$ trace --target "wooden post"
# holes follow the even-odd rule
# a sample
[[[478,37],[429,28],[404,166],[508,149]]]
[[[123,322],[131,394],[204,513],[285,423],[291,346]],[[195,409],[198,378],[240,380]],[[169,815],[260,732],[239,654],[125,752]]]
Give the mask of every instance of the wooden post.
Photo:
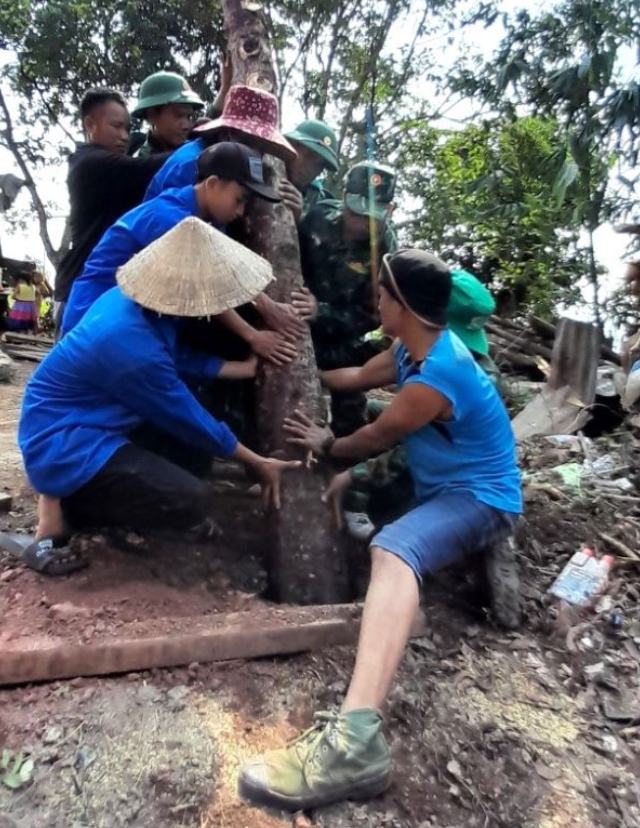
[[[344,537],[337,533],[328,510],[321,502],[321,496],[331,471],[322,464],[317,464],[312,470],[285,478],[281,511],[270,515],[267,541],[270,591],[277,600],[300,604],[344,602],[351,597]],[[282,419],[299,407],[312,417],[325,418],[326,405],[317,376],[317,368],[310,336],[307,332],[299,345],[299,357],[288,367],[280,369],[265,363],[258,380],[258,427],[261,449],[265,454],[292,455],[291,448],[287,446],[282,428]],[[266,292],[276,301],[290,301],[291,290],[303,286],[297,230],[290,210],[281,204],[271,206],[261,199],[254,199],[246,223],[248,245],[272,263],[276,279]],[[259,4],[253,0],[222,0],[228,48],[233,66],[233,83],[256,87],[275,93],[275,73],[266,31]],[[287,174],[282,161],[272,158],[269,167],[270,184]]]

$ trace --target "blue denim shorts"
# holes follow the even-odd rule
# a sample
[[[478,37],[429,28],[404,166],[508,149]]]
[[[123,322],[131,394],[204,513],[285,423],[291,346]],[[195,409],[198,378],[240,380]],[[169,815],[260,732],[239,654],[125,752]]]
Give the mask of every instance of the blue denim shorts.
[[[467,555],[499,542],[513,534],[520,515],[502,511],[479,501],[470,492],[461,491],[444,493],[422,503],[394,522],[383,527],[372,539],[370,545],[380,548],[400,558],[412,569],[419,581],[426,575],[434,573],[462,559]]]

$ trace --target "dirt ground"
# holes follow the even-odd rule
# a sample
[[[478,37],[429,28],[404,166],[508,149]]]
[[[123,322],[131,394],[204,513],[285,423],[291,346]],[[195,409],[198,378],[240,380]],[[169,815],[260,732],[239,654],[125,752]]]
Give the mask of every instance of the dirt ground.
[[[569,556],[583,543],[596,543],[603,532],[614,534],[620,518],[610,501],[584,494],[571,500],[551,484],[529,491],[527,518],[519,537],[527,621],[520,634],[505,634],[487,622],[464,568],[425,586],[424,601],[430,632],[411,643],[386,711],[386,725],[394,756],[394,784],[385,796],[371,802],[340,804],[294,820],[293,825],[349,828],[636,828],[640,823],[640,629],[638,571],[632,559],[621,565],[611,586],[609,606],[583,616],[557,618],[545,591]],[[292,825],[292,818],[248,808],[236,799],[236,772],[244,758],[289,738],[312,723],[313,712],[339,704],[346,690],[354,648],[339,647],[312,654],[151,671],[103,679],[81,679],[0,689],[0,748],[33,759],[33,777],[16,791],[0,783],[0,828],[267,828]],[[259,613],[267,606],[258,596],[265,583],[260,540],[261,517],[256,504],[245,492],[246,484],[235,478],[214,484],[214,507],[223,535],[207,546],[162,545],[146,554],[117,551],[101,538],[82,541],[92,564],[86,572],[54,581],[23,570],[8,554],[0,558],[0,654],[43,639],[101,640],[133,628],[144,632],[189,627],[224,611]],[[35,501],[22,472],[14,440],[22,388],[31,369],[23,362],[12,385],[0,385],[0,490],[14,495],[12,512],[0,515],[0,530],[31,530]],[[566,458],[532,449],[523,452],[524,467],[535,469]],[[637,520],[638,502],[620,501],[628,521]]]

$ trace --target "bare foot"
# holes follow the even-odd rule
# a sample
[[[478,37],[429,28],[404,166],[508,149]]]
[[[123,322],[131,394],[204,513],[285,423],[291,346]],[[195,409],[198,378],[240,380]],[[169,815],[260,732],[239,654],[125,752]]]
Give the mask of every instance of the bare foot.
[[[38,522],[35,535],[36,540],[49,535],[57,537],[68,534],[69,529],[64,520],[60,499],[51,497],[44,495],[40,495],[38,502]]]

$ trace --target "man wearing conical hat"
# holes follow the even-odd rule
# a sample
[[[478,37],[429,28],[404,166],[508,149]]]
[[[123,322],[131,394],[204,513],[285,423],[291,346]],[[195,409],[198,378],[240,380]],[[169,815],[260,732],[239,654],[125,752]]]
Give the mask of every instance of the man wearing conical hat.
[[[143,119],[151,126],[144,143],[134,154],[138,157],[147,157],[153,154],[176,150],[187,142],[197,112],[203,109],[204,103],[192,89],[186,79],[173,72],[161,71],[153,74],[144,79],[140,87],[139,98],[132,113],[134,117]]]
[[[100,296],[77,325],[63,337],[37,369],[26,387],[19,429],[19,442],[27,473],[35,490],[42,496],[35,544],[25,550],[23,560],[30,567],[49,575],[67,574],[86,563],[64,544],[73,530],[100,527],[145,532],[169,530],[198,537],[206,531],[210,498],[203,483],[181,467],[133,442],[130,436],[138,426],[149,423],[204,454],[233,458],[252,468],[260,478],[266,498],[278,506],[280,473],[299,464],[261,457],[242,445],[227,426],[210,415],[188,389],[185,379],[246,378],[255,374],[256,362],[232,363],[186,350],[178,343],[183,317],[214,316],[252,300],[274,279],[269,263],[197,218],[188,218],[118,269],[118,284]]]
[[[127,213],[107,231],[89,258],[80,277],[74,283],[64,314],[62,329],[64,335],[72,329],[101,294],[116,284],[116,270],[141,250],[187,217],[195,216],[221,227],[243,214],[249,198],[254,196],[273,201],[280,200],[275,191],[264,183],[261,154],[239,143],[224,142],[204,151],[198,161],[198,180],[196,184],[166,191],[156,198],[144,203]],[[234,311],[228,311],[222,320],[258,354],[278,364],[282,364],[295,356],[295,346],[282,335],[270,330],[258,330],[244,320]]]
[[[318,366],[322,371],[362,364],[370,355],[366,337],[379,327],[376,290],[377,272],[382,255],[397,249],[397,241],[391,224],[396,178],[394,170],[385,164],[367,161],[354,165],[346,174],[344,200],[323,200],[312,208],[300,225],[302,271],[307,291],[292,293],[293,303],[303,318],[309,319]],[[349,433],[364,424],[366,401],[364,394],[335,392],[332,396],[332,413],[334,429],[341,435]]]

